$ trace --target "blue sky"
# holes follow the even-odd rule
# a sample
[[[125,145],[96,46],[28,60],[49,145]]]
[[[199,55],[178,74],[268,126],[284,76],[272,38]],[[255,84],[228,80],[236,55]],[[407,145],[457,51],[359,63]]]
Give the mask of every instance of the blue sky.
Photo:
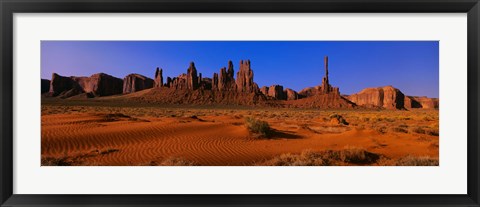
[[[235,75],[238,70],[240,60],[251,59],[251,66],[254,72],[254,80],[260,86],[278,84],[298,91],[304,88],[321,84],[321,80],[324,74],[323,57],[329,55],[329,78],[332,85],[340,88],[341,94],[349,94],[356,93],[365,88],[392,85],[408,95],[439,97],[439,41],[41,41],[41,77],[45,79],[51,79],[51,74],[55,72],[64,76],[89,76],[95,73],[103,72],[121,78],[131,73],[138,73],[153,78],[156,66],[164,69],[164,76],[175,77],[181,73],[185,73],[191,61],[195,62],[197,71],[202,73],[203,77],[211,77],[223,67],[227,67],[228,59],[234,62]]]

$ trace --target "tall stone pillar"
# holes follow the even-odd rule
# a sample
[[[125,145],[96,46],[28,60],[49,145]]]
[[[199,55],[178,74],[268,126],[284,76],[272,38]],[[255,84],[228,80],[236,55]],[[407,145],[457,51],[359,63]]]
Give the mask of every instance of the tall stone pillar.
[[[163,69],[162,69],[158,67],[156,69],[155,76],[155,80],[154,78],[155,83],[154,87],[159,88],[159,87],[163,87]]]
[[[324,62],[325,74],[326,80],[328,84],[328,56],[326,56],[324,58]]]

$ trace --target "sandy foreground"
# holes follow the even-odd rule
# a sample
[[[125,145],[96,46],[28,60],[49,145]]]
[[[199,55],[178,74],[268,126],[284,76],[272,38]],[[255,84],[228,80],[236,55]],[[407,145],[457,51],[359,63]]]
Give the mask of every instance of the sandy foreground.
[[[42,165],[83,165],[106,166],[173,165],[229,166],[248,165],[279,165],[278,162],[270,162],[273,158],[290,159],[289,156],[305,155],[305,152],[343,151],[351,149],[360,150],[379,156],[371,162],[351,162],[345,159],[327,165],[397,165],[397,161],[408,157],[437,160],[438,166],[439,145],[438,110],[391,111],[387,110],[310,110],[262,108],[234,109],[159,107],[122,107],[42,105],[41,138]],[[251,117],[268,122],[272,130],[270,138],[259,138],[248,130],[245,123],[245,117]],[[341,115],[349,125],[339,123],[331,118],[333,114]]]

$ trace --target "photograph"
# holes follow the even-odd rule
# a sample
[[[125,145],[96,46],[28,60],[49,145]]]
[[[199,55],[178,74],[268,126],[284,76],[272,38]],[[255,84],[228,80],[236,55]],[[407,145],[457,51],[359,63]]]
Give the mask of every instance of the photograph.
[[[439,109],[439,41],[252,41],[172,41],[45,40],[40,42],[41,78],[41,166],[274,166],[439,166]]]

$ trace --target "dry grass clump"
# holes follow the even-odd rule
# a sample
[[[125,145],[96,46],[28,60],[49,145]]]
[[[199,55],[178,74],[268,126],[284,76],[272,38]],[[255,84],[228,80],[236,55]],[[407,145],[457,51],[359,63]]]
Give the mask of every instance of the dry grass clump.
[[[410,155],[405,157],[404,157],[396,161],[395,165],[398,166],[439,166],[439,162],[438,158],[433,158],[426,156],[417,157],[415,156]]]
[[[162,161],[159,165],[162,166],[198,166],[198,164],[192,161],[190,161],[180,157],[171,157]],[[157,164],[153,162],[149,165],[157,165]]]
[[[404,133],[408,133],[408,129],[403,127],[393,127],[390,129],[394,132]]]
[[[328,162],[325,162],[322,154],[313,152],[310,150],[306,150],[299,154],[294,154],[286,153],[288,154],[283,154],[265,162],[258,165],[269,166],[323,166],[328,165]]]
[[[49,156],[46,157],[42,156],[41,161],[41,166],[71,166],[74,164],[72,159],[70,157],[66,156],[59,157]]]
[[[289,153],[278,156],[264,162],[255,165],[268,166],[322,166],[345,165],[353,164],[356,165],[365,165],[374,163],[381,157],[378,155],[367,151],[362,148],[348,147],[343,150],[335,151],[331,150],[318,152],[314,152],[310,150],[306,150],[299,154],[293,154]]]
[[[416,127],[412,129],[412,132],[420,134],[424,134],[434,136],[439,136],[439,130],[438,128],[422,127]]]
[[[89,152],[82,152],[71,154],[65,154],[62,156],[42,156],[41,159],[41,165],[44,166],[69,166],[90,165],[94,165],[92,164],[85,164],[88,160],[88,158],[92,158],[98,156],[103,156],[112,153],[120,151],[119,149],[109,148],[105,149],[96,149],[92,150]]]
[[[102,115],[102,121],[108,122],[117,121],[120,119],[125,118],[127,119],[132,117],[129,116],[121,113],[108,113],[110,114],[106,114]]]
[[[385,126],[373,126],[373,129],[378,132],[382,134],[385,134],[387,131],[387,127]]]
[[[258,137],[263,137],[267,138],[271,135],[272,131],[272,130],[267,122],[263,121],[250,117],[246,117],[245,120],[245,124],[248,130],[252,133],[258,135]]]
[[[350,125],[349,124],[341,115],[335,114],[333,114],[329,116],[330,120],[330,122],[338,124],[346,125]]]
[[[368,164],[373,163],[377,160],[378,160],[380,156],[376,154],[369,152],[362,148],[348,146],[343,150],[339,151],[339,156],[341,161],[349,163],[360,164]]]

